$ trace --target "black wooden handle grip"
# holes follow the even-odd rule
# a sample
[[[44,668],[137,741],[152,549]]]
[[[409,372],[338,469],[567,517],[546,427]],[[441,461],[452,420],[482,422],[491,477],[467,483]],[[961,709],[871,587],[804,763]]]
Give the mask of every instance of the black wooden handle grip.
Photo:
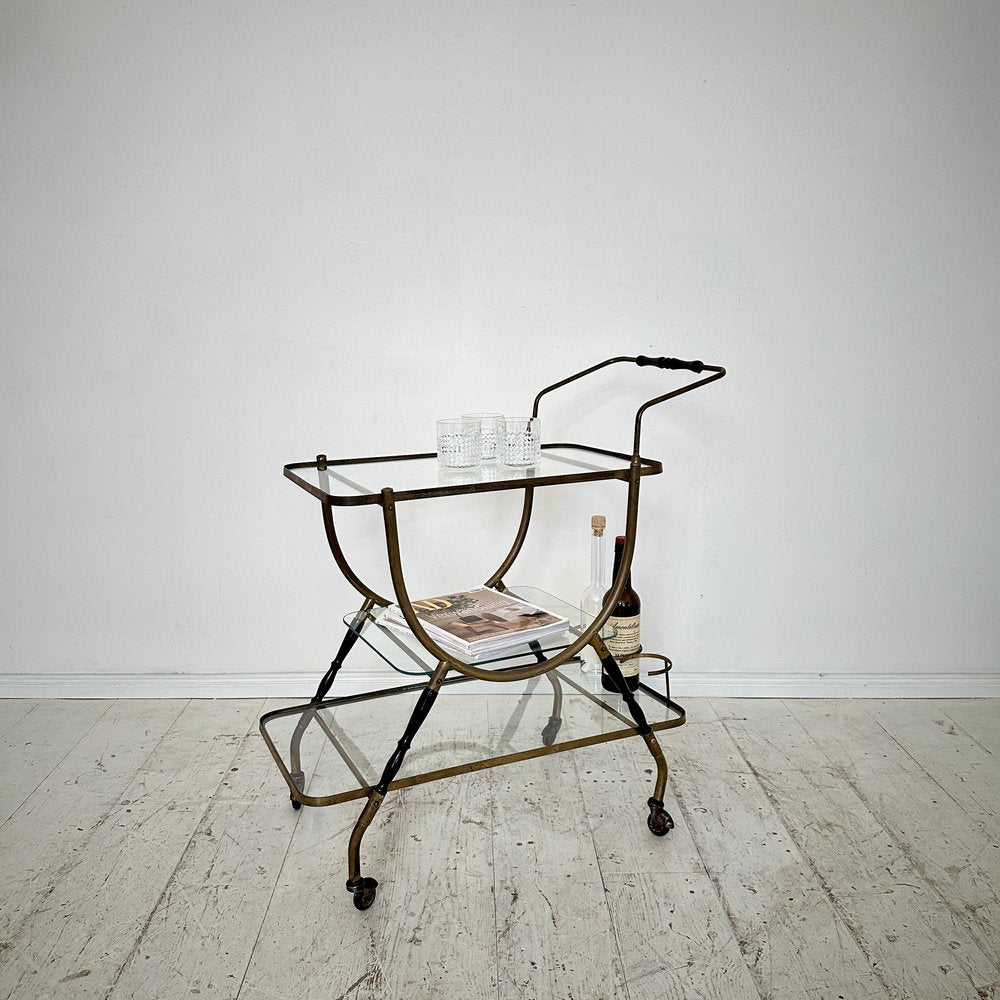
[[[704,369],[704,365],[700,360],[686,361],[674,358],[661,357],[657,358],[645,356],[638,356],[635,363],[639,366],[653,366],[665,369],[682,369],[689,370],[695,373],[701,373]]]

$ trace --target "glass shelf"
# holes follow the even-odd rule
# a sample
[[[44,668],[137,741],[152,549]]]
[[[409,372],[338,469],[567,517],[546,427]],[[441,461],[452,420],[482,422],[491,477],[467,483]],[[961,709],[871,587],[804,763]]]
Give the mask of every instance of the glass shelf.
[[[594,674],[583,673],[578,663],[571,663],[544,676],[532,678],[519,693],[506,684],[490,684],[490,694],[460,695],[468,707],[462,710],[460,724],[455,725],[456,713],[447,712],[448,725],[438,725],[434,710],[416,737],[391,788],[399,788],[572,748],[636,736],[636,728],[621,697],[602,690]],[[327,805],[363,797],[376,784],[425,684],[413,683],[390,689],[277,710],[262,717],[262,729],[287,779],[291,769],[288,750],[297,727],[301,735],[299,761],[302,782],[297,799],[309,805]],[[635,694],[651,728],[658,732],[684,723],[683,708],[664,697],[664,677],[651,677]],[[559,722],[553,728],[554,678],[560,689]],[[453,685],[446,681],[441,694],[462,692],[467,680],[459,677]]]
[[[581,609],[535,587],[515,585],[507,588],[508,592],[557,616],[568,618],[570,629],[542,637],[533,644],[524,643],[501,651],[491,656],[474,659],[455,653],[453,657],[460,662],[484,666],[495,664],[505,667],[538,661],[535,651],[545,654],[560,650],[571,644],[579,635],[579,627],[584,621]],[[355,624],[356,612],[343,617],[344,622],[363,642],[396,671],[403,674],[420,676],[431,675],[437,663],[413,636],[378,624],[385,609],[379,608],[368,614],[358,628]],[[601,632],[602,638],[608,638],[613,632],[607,625]],[[593,617],[587,616],[587,625]]]
[[[284,476],[329,505],[346,506],[380,503],[382,489],[390,486],[397,501],[571,483],[613,479],[628,480],[631,456],[575,444],[543,444],[541,458],[535,466],[520,469],[491,462],[469,470],[445,469],[439,466],[435,453],[327,461],[322,469],[317,461],[285,465]],[[662,464],[642,458],[640,475],[653,475],[662,472]]]

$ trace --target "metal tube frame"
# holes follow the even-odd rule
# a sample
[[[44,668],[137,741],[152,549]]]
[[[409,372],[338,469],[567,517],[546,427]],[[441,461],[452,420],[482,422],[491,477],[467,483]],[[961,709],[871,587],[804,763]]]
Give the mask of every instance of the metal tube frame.
[[[632,452],[629,458],[625,537],[621,563],[601,610],[589,625],[574,629],[577,638],[550,657],[535,648],[536,663],[490,669],[462,662],[442,649],[428,634],[413,609],[403,571],[396,512],[397,495],[390,486],[378,494],[349,503],[374,502],[382,508],[387,554],[394,595],[406,622],[418,642],[438,663],[426,685],[408,685],[352,697],[325,699],[348,652],[371,619],[371,608],[391,603],[363,582],[348,563],[335,530],[330,495],[291,478],[323,499],[323,522],[330,550],[343,576],[365,599],[310,704],[268,713],[259,721],[262,735],[289,787],[293,805],[323,806],[367,796],[367,802],[353,829],[348,846],[348,888],[358,909],[366,909],[374,901],[377,880],[361,876],[360,849],[364,834],[389,791],[447,777],[637,735],[643,739],[658,768],[653,795],[648,799],[650,829],[661,836],[674,825],[662,806],[669,770],[654,733],[685,723],[684,710],[669,698],[669,676],[665,698],[643,683],[639,688],[675,713],[672,718],[651,725],[599,634],[619,599],[631,566],[635,547],[640,478],[645,474],[662,470],[640,456],[642,417],[650,408],[725,376],[725,368],[669,358],[625,357],[610,358],[541,389],[533,400],[532,415],[537,417],[543,396],[613,364],[625,363],[712,374],[642,403],[635,415]],[[551,682],[554,696],[552,715],[542,735],[543,747],[501,755],[399,779],[397,775],[412,741],[444,684],[472,680],[511,682],[531,679],[544,673]],[[418,689],[422,691],[408,723],[377,784],[327,796],[305,795],[300,746],[302,735],[314,719],[358,780],[363,774],[329,726],[317,713],[324,708]],[[562,682],[567,682],[627,725],[621,730],[555,743],[561,720]],[[619,689],[632,722],[558,669],[589,644],[596,652],[605,671]],[[510,551],[485,585],[505,591],[503,578],[521,553],[530,523],[536,483],[525,483],[521,518]],[[270,721],[299,712],[288,755],[291,767],[286,768],[266,728]],[[444,496],[485,490],[447,487],[418,493],[422,496]],[[325,455],[317,455],[315,466],[323,477],[330,464]],[[579,478],[550,476],[544,485]],[[604,473],[582,479],[609,478]]]
[[[562,752],[580,747],[615,741],[639,735],[635,721],[618,711],[605,700],[589,691],[570,675],[556,668],[553,672],[565,684],[573,688],[623,725],[620,729],[450,766],[390,780],[386,791],[392,791],[450,777]],[[267,713],[260,719],[260,728],[264,741],[289,788],[293,788],[289,772],[268,728],[277,721],[300,713],[314,712],[421,691],[428,687],[424,682],[387,688],[361,694],[330,698],[316,704],[292,706]],[[354,775],[362,774],[358,787],[329,795],[313,796],[296,789],[293,793],[300,803],[314,807],[321,807],[369,797],[378,787],[363,781],[363,772],[344,746],[342,737],[330,739],[329,725],[321,727],[331,744]],[[670,718],[647,724],[650,732],[655,733],[682,726],[686,720],[685,710],[681,705],[643,682],[639,689],[658,704],[669,709],[671,714]],[[448,676],[441,683],[441,687],[467,683],[473,678],[462,676]]]

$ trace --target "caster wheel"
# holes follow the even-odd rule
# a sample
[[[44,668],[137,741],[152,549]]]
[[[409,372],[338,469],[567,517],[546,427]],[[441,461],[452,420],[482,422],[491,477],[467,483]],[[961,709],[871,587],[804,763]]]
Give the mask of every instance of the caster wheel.
[[[653,834],[657,836],[665,836],[674,826],[674,822],[668,812],[661,807],[657,808],[651,808],[650,814],[647,818],[647,823],[648,827]]]
[[[376,889],[378,884],[376,880],[372,878],[366,878],[361,880],[361,888],[353,893],[353,902],[356,909],[361,910],[366,910],[371,906],[376,897]]]
[[[298,810],[302,808],[302,803],[298,801],[293,798],[290,798],[291,803],[293,810]]]
[[[561,726],[562,720],[558,718],[551,718],[543,729],[541,734],[543,745],[548,746],[553,744]]]

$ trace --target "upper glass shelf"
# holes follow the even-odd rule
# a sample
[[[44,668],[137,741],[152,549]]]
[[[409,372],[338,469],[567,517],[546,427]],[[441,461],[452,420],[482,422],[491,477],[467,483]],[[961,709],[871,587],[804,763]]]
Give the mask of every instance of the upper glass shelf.
[[[391,487],[396,501],[571,483],[628,478],[631,456],[576,444],[543,444],[539,464],[526,468],[515,468],[492,463],[468,470],[441,469],[434,453],[326,461],[321,469],[319,461],[289,464],[284,467],[284,475],[328,505],[346,506],[380,503],[382,488]],[[640,476],[662,473],[661,462],[641,458]]]

